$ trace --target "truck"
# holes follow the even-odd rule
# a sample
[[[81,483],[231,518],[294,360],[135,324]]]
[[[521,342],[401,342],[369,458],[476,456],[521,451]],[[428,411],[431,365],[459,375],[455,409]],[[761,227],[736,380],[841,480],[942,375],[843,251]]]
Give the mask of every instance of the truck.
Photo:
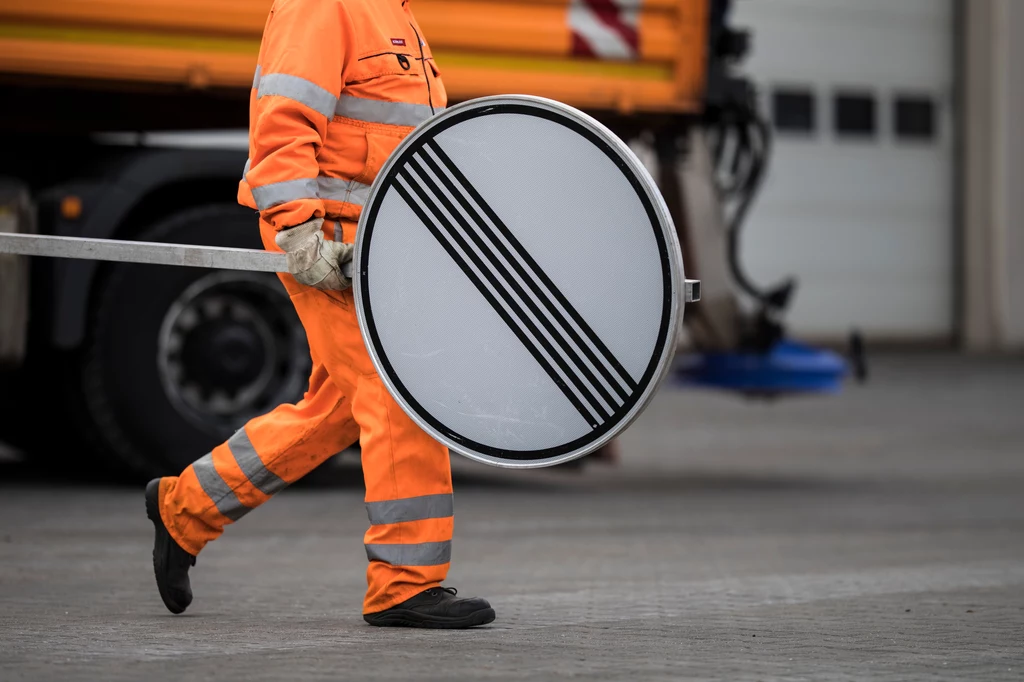
[[[234,202],[247,153],[248,102],[262,30],[272,0],[1,0],[0,13],[0,128],[4,135],[0,168],[0,230],[71,236],[261,248],[252,212]],[[311,363],[302,329],[277,278],[260,274],[82,260],[32,259],[0,254],[0,439],[53,458],[54,466],[84,466],[144,478],[177,472],[251,417],[303,396]],[[729,24],[729,2],[711,0],[415,0],[413,10],[429,41],[452,103],[493,94],[521,93],[548,97],[583,110],[646,155],[679,230],[687,276],[703,279],[705,302],[685,320],[688,341],[700,348],[728,349],[777,337],[788,287],[764,291],[745,278],[735,256],[738,226],[765,169],[768,129],[758,112],[753,86],[740,72],[750,34]],[[757,303],[750,314],[738,301],[744,290]]]

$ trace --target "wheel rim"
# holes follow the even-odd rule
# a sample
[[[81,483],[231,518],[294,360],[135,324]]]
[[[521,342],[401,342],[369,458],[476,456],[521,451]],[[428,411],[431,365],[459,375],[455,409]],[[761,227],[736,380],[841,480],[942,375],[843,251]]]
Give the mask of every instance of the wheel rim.
[[[215,272],[195,281],[181,293],[168,309],[162,322],[158,342],[158,366],[163,389],[174,408],[193,425],[212,435],[225,438],[249,419],[286,402],[295,402],[301,395],[311,370],[311,363],[306,337],[285,292],[276,278],[253,273]]]

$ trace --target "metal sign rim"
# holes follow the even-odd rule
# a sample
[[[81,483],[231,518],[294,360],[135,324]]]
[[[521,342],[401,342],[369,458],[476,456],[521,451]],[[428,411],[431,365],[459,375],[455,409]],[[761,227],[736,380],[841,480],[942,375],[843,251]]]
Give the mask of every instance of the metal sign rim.
[[[677,344],[678,323],[685,306],[679,294],[685,278],[680,245],[668,208],[652,177],[630,148],[608,128],[587,114],[555,100],[536,96],[515,94],[481,97],[459,103],[422,123],[399,143],[377,174],[361,213],[354,245],[353,292],[359,328],[372,363],[389,393],[413,421],[429,435],[455,452],[469,459],[495,467],[513,469],[534,469],[552,466],[578,459],[602,447],[629,427],[647,407],[668,374]],[[435,429],[406,400],[385,369],[375,346],[367,341],[372,338],[363,304],[364,252],[367,221],[383,183],[405,151],[430,130],[450,118],[471,110],[490,107],[503,104],[526,104],[549,110],[573,120],[605,141],[637,177],[657,216],[669,257],[676,262],[669,267],[670,283],[670,306],[667,332],[656,369],[643,391],[627,414],[615,425],[599,437],[582,447],[546,459],[520,460],[503,459],[467,449],[460,443]]]

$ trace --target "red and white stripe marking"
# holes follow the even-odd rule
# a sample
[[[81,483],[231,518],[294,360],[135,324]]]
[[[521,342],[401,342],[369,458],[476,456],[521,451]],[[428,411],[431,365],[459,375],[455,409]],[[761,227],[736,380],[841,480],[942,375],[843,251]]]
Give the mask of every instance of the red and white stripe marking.
[[[642,0],[570,0],[568,11],[568,19],[572,34],[572,51],[574,55],[606,59],[630,60],[638,58],[639,41],[638,34],[638,19]]]

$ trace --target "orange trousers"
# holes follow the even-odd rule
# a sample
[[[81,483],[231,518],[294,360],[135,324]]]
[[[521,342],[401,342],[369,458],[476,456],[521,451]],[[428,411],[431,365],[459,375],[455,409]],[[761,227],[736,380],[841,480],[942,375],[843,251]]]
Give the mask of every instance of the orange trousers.
[[[419,428],[390,396],[374,369],[359,331],[352,291],[325,292],[298,284],[289,274],[280,275],[306,331],[314,366],[307,393],[297,404],[286,404],[249,421],[231,438],[186,468],[179,476],[160,480],[160,515],[169,532],[182,548],[194,555],[233,522],[356,441],[360,441],[369,525],[364,540],[369,563],[363,613],[382,611],[444,581],[449,567],[454,518],[449,452]],[[355,224],[324,223],[325,237],[354,237]],[[273,228],[261,221],[261,232],[266,249],[277,251]]]

